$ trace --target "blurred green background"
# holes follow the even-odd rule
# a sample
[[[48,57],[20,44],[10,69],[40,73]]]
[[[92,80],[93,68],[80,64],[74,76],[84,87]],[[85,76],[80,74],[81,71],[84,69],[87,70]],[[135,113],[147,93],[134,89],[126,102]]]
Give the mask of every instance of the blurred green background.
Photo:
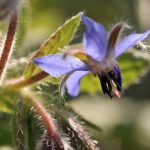
[[[82,116],[87,120],[98,126],[102,130],[90,131],[92,135],[99,143],[101,150],[150,150],[150,83],[150,73],[149,66],[150,54],[147,52],[142,52],[138,50],[132,49],[131,52],[125,54],[118,59],[122,73],[124,90],[124,98],[110,100],[108,96],[104,97],[102,94],[99,82],[89,76],[82,81],[81,88],[81,92],[78,98],[74,99],[66,103],[70,106],[74,108],[76,112]],[[82,10],[87,15],[95,20],[104,24],[109,31],[112,25],[121,20],[124,20],[132,26],[131,31],[143,32],[150,27],[150,1],[148,0],[31,0],[29,1],[23,1],[23,11],[21,12],[23,16],[18,24],[24,29],[18,37],[18,45],[22,43],[22,49],[18,48],[15,53],[14,57],[28,56],[29,52],[36,50],[43,41],[44,40],[69,18]],[[12,149],[13,142],[11,138],[13,134],[10,127],[11,125],[10,114],[4,112],[0,114],[0,150],[8,149]],[[81,26],[71,43],[75,43],[82,40],[83,27]]]

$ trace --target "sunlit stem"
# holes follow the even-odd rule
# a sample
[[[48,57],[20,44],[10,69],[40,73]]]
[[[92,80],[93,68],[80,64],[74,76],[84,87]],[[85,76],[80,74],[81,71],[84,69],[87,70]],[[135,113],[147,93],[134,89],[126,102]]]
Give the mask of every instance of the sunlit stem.
[[[15,11],[10,18],[10,21],[7,34],[6,38],[2,52],[0,59],[0,83],[2,83],[3,79],[4,78],[7,67],[8,61],[12,53],[13,42],[15,37],[16,29],[17,27],[18,15],[17,11]]]
[[[43,71],[42,71],[38,73],[37,74],[32,76],[28,79],[25,79],[23,76],[19,78],[11,80],[6,81],[6,84],[5,82],[4,87],[7,87],[11,89],[16,89],[23,88],[27,86],[31,85],[47,77],[48,75],[49,74]],[[74,56],[78,58],[81,60],[86,62],[88,58],[82,51],[74,51],[70,54],[70,53],[68,54],[67,52],[64,56],[64,60],[68,55],[76,55]]]
[[[60,136],[58,132],[57,128],[53,120],[53,119],[47,111],[46,109],[39,100],[36,99],[32,96],[28,96],[30,95],[27,91],[27,93],[23,91],[23,94],[22,94],[27,101],[28,99],[29,104],[31,104],[34,109],[39,116],[41,117],[43,124],[44,124],[48,134],[55,142],[55,145],[56,143],[58,149],[60,150],[64,150],[64,146]]]
[[[7,87],[11,89],[17,89],[25,87],[33,84],[47,77],[48,75],[46,72],[42,71],[41,72],[35,75],[34,75],[28,79],[25,79],[23,76],[19,78],[8,81],[5,83],[4,87]]]

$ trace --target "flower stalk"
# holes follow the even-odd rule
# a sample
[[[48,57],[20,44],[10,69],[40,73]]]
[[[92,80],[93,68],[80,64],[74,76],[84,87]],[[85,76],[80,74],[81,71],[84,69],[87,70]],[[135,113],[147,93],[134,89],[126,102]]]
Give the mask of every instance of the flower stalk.
[[[30,103],[37,113],[41,118],[44,125],[47,131],[47,136],[54,141],[54,146],[58,148],[60,150],[64,150],[64,146],[60,136],[58,132],[57,128],[53,120],[53,119],[50,115],[46,110],[44,106],[38,101],[40,100],[37,100],[33,97],[26,94],[23,94],[24,98]]]
[[[43,71],[39,72],[38,74],[34,75],[28,79],[26,79],[22,76],[16,79],[11,80],[6,82],[4,86],[9,88],[12,89],[17,89],[25,87],[35,83],[43,79],[48,76],[48,73],[47,73]]]
[[[12,53],[12,49],[16,31],[17,27],[18,18],[18,14],[17,11],[14,11],[14,12],[10,18],[10,21],[7,34],[4,46],[2,52],[0,59],[0,83],[2,83],[3,79],[4,78],[7,67],[8,61]]]
[[[122,22],[117,23],[111,30],[109,33],[108,33],[103,25],[95,21],[85,15],[81,16],[81,20],[86,27],[86,31],[83,35],[83,45],[82,50],[77,50],[67,54],[55,54],[47,55],[33,59],[32,61],[37,65],[44,71],[54,77],[58,78],[66,74],[67,76],[62,84],[66,87],[68,93],[75,98],[79,94],[80,88],[80,82],[82,78],[90,73],[99,78],[103,92],[103,93],[107,95],[111,98],[116,97],[120,98],[123,94],[122,85],[122,78],[121,73],[117,59],[118,57],[130,48],[134,46],[137,42],[142,41],[150,35],[150,29],[143,33],[133,33],[127,36],[120,39],[124,28],[127,27],[126,23]],[[69,73],[69,78],[68,76]]]

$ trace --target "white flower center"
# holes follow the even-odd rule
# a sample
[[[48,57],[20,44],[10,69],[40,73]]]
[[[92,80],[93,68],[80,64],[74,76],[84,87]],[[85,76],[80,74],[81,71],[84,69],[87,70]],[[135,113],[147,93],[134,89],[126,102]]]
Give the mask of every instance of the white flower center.
[[[99,73],[106,73],[110,72],[113,68],[115,66],[118,64],[116,60],[114,59],[104,59],[104,60],[100,62],[93,60],[88,63],[88,65],[90,68],[92,73],[95,75]]]

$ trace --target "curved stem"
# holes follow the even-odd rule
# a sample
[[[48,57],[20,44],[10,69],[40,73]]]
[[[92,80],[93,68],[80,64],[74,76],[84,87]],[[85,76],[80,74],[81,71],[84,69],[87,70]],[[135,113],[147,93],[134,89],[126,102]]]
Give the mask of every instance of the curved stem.
[[[9,25],[6,39],[2,53],[0,59],[0,81],[1,83],[3,79],[5,74],[8,61],[12,53],[12,48],[15,35],[16,31],[18,18],[18,14],[16,10],[12,15],[10,19],[10,21]]]
[[[32,106],[38,114],[40,117],[41,115],[41,117],[46,129],[47,129],[47,133],[50,138],[51,136],[51,139],[53,139],[55,143],[55,146],[58,148],[56,149],[63,150],[64,150],[64,146],[60,136],[58,132],[57,128],[54,122],[53,123],[53,119],[50,115],[46,110],[45,108],[38,100],[31,96],[30,97],[28,92],[28,95],[23,94],[24,98],[29,101]]]
[[[32,76],[31,78],[27,79],[26,80],[23,76],[19,78],[11,80],[6,82],[4,86],[12,89],[15,88],[16,89],[25,87],[35,83],[43,79],[48,76],[48,73],[47,73],[43,71],[41,71],[41,72],[37,74]]]

